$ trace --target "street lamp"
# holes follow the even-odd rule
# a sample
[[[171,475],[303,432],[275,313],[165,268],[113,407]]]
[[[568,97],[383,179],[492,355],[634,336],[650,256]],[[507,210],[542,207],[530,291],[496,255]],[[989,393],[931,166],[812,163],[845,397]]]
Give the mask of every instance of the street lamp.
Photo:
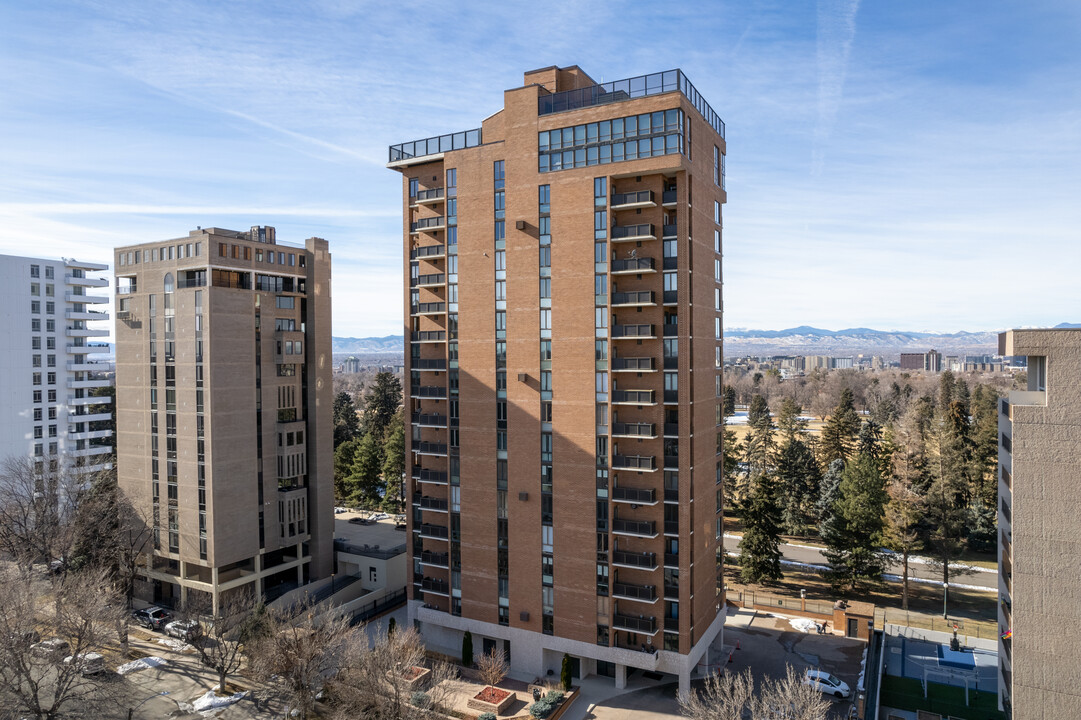
[[[134,706],[128,709],[128,720],[132,720],[133,716],[134,710],[138,708],[146,702],[154,698],[167,695],[169,694],[169,691],[162,691],[144,699]]]
[[[944,582],[943,585],[944,592],[943,599],[943,617],[948,619],[947,611],[947,607],[949,586],[949,582]]]

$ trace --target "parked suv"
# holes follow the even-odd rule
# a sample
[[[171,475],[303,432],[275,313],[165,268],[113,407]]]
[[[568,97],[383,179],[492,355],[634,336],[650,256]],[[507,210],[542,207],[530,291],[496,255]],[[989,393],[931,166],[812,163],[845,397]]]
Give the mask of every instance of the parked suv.
[[[155,607],[151,607],[141,610],[137,610],[132,613],[132,618],[140,625],[151,630],[161,631],[168,622],[171,614],[160,608]]]
[[[59,662],[70,653],[70,644],[65,640],[61,638],[54,638],[33,644],[30,648],[32,657],[38,658],[52,662]]]
[[[189,642],[198,637],[201,633],[201,628],[197,620],[182,620],[170,622],[166,624],[164,630],[167,635]]]
[[[69,665],[75,665],[81,675],[86,676],[98,674],[104,672],[105,668],[103,656],[98,653],[93,652],[89,652],[74,656],[69,656],[64,659],[64,664]]]

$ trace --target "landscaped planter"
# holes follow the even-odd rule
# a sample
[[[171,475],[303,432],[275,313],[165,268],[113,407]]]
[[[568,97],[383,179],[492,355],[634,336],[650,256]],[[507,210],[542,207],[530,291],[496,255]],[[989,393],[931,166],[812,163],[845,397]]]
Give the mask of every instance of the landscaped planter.
[[[467,705],[469,709],[495,713],[497,715],[505,713],[510,706],[514,703],[516,696],[514,692],[491,686],[487,686],[468,701]]]
[[[407,688],[410,692],[424,687],[427,683],[431,674],[431,670],[420,666],[412,666],[401,674],[406,683]]]

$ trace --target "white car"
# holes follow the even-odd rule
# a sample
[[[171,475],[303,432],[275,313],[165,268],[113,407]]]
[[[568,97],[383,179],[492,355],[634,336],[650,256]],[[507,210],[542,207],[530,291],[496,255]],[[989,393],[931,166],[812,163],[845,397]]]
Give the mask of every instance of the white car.
[[[70,665],[75,664],[80,674],[85,676],[98,674],[104,672],[105,668],[103,656],[97,653],[89,652],[74,656],[68,656],[63,661],[65,665]]]
[[[828,672],[820,670],[809,669],[805,672],[802,683],[813,687],[823,693],[833,695],[838,698],[847,698],[851,695],[851,691],[848,685]]]

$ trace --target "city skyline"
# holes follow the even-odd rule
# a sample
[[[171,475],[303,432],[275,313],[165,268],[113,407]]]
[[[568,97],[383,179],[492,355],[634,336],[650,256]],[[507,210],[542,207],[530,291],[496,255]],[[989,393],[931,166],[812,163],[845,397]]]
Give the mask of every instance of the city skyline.
[[[169,239],[196,227],[274,225],[285,243],[326,236],[335,257],[336,337],[400,334],[401,310],[387,312],[385,298],[401,293],[400,201],[387,183],[386,146],[468,126],[503,105],[499,89],[519,86],[521,68],[575,64],[604,72],[601,82],[679,66],[724,118],[736,152],[728,159],[726,324],[735,327],[869,327],[948,331],[1059,324],[1080,297],[1070,271],[1081,257],[1070,236],[1081,215],[1070,193],[1081,178],[1076,48],[1081,12],[1066,2],[1019,8],[922,3],[890,8],[840,1],[804,8],[730,3],[656,9],[632,5],[460,8],[402,4],[393,8],[338,2],[223,10],[207,3],[7,6],[0,13],[0,133],[12,140],[1,150],[0,253],[52,255],[104,262],[116,245]],[[1039,291],[1022,296],[999,295],[1030,254],[1041,259]],[[1009,305],[988,311],[996,296]]]

